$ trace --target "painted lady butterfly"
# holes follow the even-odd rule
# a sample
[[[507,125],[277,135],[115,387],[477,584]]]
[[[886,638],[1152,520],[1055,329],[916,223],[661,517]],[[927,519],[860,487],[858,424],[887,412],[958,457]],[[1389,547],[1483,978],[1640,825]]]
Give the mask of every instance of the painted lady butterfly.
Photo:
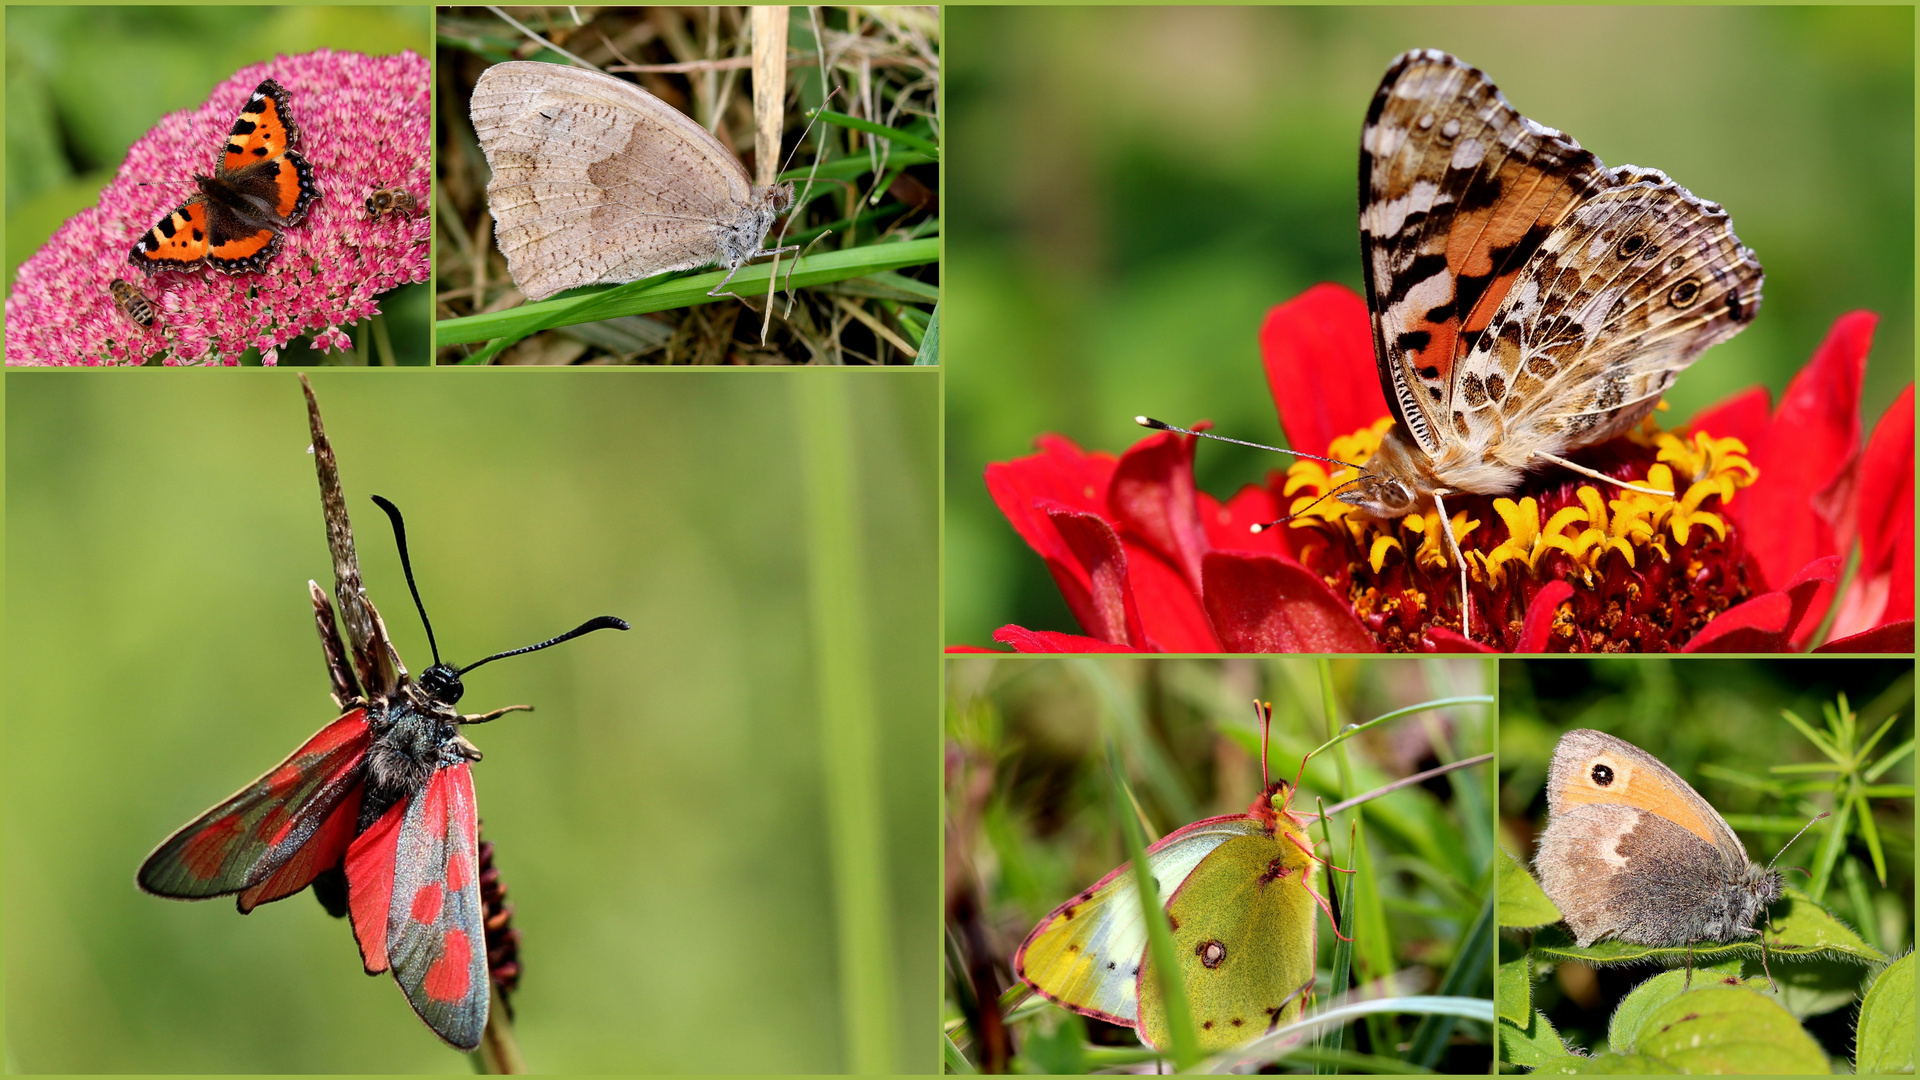
[[[1624,166],[1610,170],[1573,139],[1518,114],[1483,72],[1437,50],[1404,53],[1390,66],[1368,110],[1361,141],[1359,213],[1365,287],[1372,320],[1378,375],[1396,424],[1339,499],[1378,519],[1434,510],[1446,521],[1446,494],[1510,494],[1528,470],[1552,463],[1618,486],[1630,486],[1567,460],[1564,455],[1626,433],[1653,409],[1662,393],[1704,350],[1742,330],[1759,309],[1763,272],[1753,253],[1740,244],[1722,207],[1696,197],[1658,170]],[[1461,577],[1463,633],[1469,620],[1465,562],[1449,527],[1445,536]]]
[[[263,269],[280,247],[280,231],[298,224],[321,194],[309,163],[297,150],[299,131],[288,112],[288,92],[272,78],[257,86],[234,125],[213,174],[194,177],[201,191],[166,217],[131,248],[130,261],[150,274],[164,269],[194,271],[205,265],[223,273],[256,272]]]
[[[1445,519],[1445,493],[1510,493],[1528,468],[1551,462],[1616,483],[1564,460],[1564,454],[1624,434],[1649,413],[1672,381],[1707,348],[1740,332],[1758,311],[1763,274],[1754,253],[1740,244],[1722,207],[1698,198],[1657,170],[1626,166],[1610,170],[1574,140],[1515,112],[1485,74],[1442,52],[1423,50],[1404,54],[1390,67],[1369,108],[1362,136],[1360,176],[1363,269],[1382,387],[1396,421],[1356,487],[1337,497],[1374,517],[1398,517],[1432,503]],[[1463,610],[1465,565],[1449,530],[1447,535],[1462,572]]]

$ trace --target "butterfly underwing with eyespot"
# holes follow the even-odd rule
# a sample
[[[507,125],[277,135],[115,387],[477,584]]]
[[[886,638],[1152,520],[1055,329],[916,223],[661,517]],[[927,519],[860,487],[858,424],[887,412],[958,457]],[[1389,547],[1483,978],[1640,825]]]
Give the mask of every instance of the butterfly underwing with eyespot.
[[[1570,137],[1518,114],[1484,73],[1444,53],[1420,49],[1397,58],[1374,96],[1363,128],[1360,173],[1363,270],[1379,378],[1396,423],[1366,467],[1366,477],[1338,497],[1375,517],[1390,518],[1425,508],[1447,493],[1499,494],[1512,491],[1528,469],[1623,433],[1649,413],[1675,377],[1709,347],[1743,330],[1760,307],[1763,272],[1753,253],[1740,244],[1722,207],[1696,197],[1658,170],[1626,166],[1610,169]]]
[[[195,271],[205,266],[226,274],[262,271],[281,247],[281,232],[300,223],[321,193],[311,166],[298,150],[300,131],[289,112],[289,94],[271,77],[261,82],[245,104],[229,135],[212,174],[193,177],[200,191],[162,220],[132,247],[128,260],[150,274],[163,270]]]
[[[1756,936],[1753,923],[1781,893],[1781,875],[1753,863],[1723,817],[1678,775],[1643,749],[1600,731],[1578,728],[1561,736],[1550,762],[1547,785],[1549,817],[1534,860],[1542,888],[1562,913],[1581,948],[1606,938],[1671,948],[1701,942],[1728,942]]]
[[[482,755],[458,730],[529,706],[463,716],[455,706],[463,694],[462,675],[495,659],[541,649],[599,629],[628,629],[620,619],[604,615],[549,641],[492,656],[459,669],[440,662],[430,624],[426,628],[436,661],[415,681],[402,663],[362,583],[338,468],[311,387],[302,379],[334,573],[338,613],[318,583],[308,586],[339,717],[278,766],[174,833],[147,858],[136,878],[142,890],[171,899],[199,899],[235,894],[241,913],[313,886],[316,897],[334,915],[349,915],[368,975],[391,971],[417,1015],[444,1041],[466,1051],[478,1046],[489,1016],[488,950],[482,918],[477,814],[470,765]],[[398,509],[374,496],[392,520],[410,590],[414,584]]]

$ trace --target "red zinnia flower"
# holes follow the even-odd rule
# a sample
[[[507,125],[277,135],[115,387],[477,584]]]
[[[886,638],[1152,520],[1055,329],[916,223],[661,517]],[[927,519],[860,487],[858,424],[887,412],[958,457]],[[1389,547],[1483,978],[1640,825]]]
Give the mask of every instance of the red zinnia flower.
[[[1432,514],[1371,522],[1326,494],[1354,472],[1304,459],[1221,502],[1194,487],[1194,437],[1169,433],[1150,435],[1120,456],[1085,452],[1059,436],[1041,436],[1038,455],[987,467],[987,488],[1016,530],[1042,556],[1086,636],[1003,626],[994,639],[1024,652],[1160,651],[1209,652],[1509,649],[1520,651],[1775,651],[1807,647],[1830,609],[1848,551],[1860,550],[1824,651],[1911,651],[1913,631],[1912,393],[1909,385],[1862,448],[1857,400],[1876,316],[1860,311],[1842,316],[1770,416],[1765,389],[1749,390],[1672,434],[1651,425],[1574,457],[1614,478],[1675,493],[1665,498],[1601,484],[1563,469],[1541,469],[1508,497],[1451,497],[1449,526],[1467,559],[1472,599],[1472,639],[1460,636],[1459,575]],[[1373,452],[1390,423],[1375,371],[1368,315],[1363,300],[1345,288],[1324,284],[1271,311],[1260,334],[1268,377],[1290,445],[1358,464]],[[1252,535],[1248,526],[1288,515],[1290,526]]]
[[[313,347],[328,351],[352,345],[340,327],[379,313],[378,294],[428,277],[431,224],[427,215],[369,220],[363,202],[373,191],[400,186],[426,206],[431,181],[429,64],[414,52],[382,57],[324,50],[246,67],[215,87],[200,109],[169,114],[134,144],[97,205],[69,219],[18,271],[14,289],[5,302],[7,365],[137,365],[158,354],[166,364],[235,364],[248,348],[259,348],[264,364],[275,364],[279,348],[299,335],[317,331]],[[127,260],[133,244],[186,198],[187,186],[139,186],[145,181],[180,180],[208,172],[250,93],[268,76],[287,87],[301,143],[323,195],[302,223],[283,234],[281,249],[261,273],[163,272],[149,279]],[[108,287],[114,278],[125,278],[150,297],[159,315],[148,328],[138,325],[118,310]]]

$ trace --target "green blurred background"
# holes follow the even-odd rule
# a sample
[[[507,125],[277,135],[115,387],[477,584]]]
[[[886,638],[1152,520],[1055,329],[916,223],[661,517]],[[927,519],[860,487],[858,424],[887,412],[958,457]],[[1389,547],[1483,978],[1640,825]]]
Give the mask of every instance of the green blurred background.
[[[1898,762],[1872,782],[1883,785],[1913,785],[1914,666],[1910,660],[1692,660],[1607,658],[1588,660],[1503,660],[1500,665],[1501,844],[1529,865],[1546,813],[1545,776],[1554,746],[1563,731],[1584,727],[1607,731],[1653,754],[1686,780],[1729,821],[1754,861],[1766,864],[1817,811],[1836,809],[1830,795],[1787,789],[1787,785],[1833,783],[1835,772],[1772,774],[1771,767],[1827,761],[1780,713],[1788,709],[1824,733],[1823,709],[1844,693],[1857,716],[1861,741],[1892,717],[1894,724],[1865,759],[1873,763],[1892,753]],[[1911,799],[1875,799],[1875,818],[1888,867],[1887,882],[1877,882],[1867,847],[1854,831],[1821,902],[1883,952],[1897,956],[1912,947],[1914,912],[1914,807]],[[1594,1050],[1606,1041],[1608,1016],[1621,996],[1652,973],[1640,967],[1590,969],[1582,965],[1559,965],[1555,977],[1535,983],[1534,1000],[1564,1036]],[[1831,1054],[1851,1061],[1852,990],[1867,969],[1834,962],[1836,991],[1822,1000],[1797,986],[1789,1003]],[[1807,890],[1810,878],[1785,867],[1812,869],[1830,819],[1810,830],[1778,860],[1789,887]]]
[[[1841,312],[1865,307],[1882,315],[1862,406],[1871,422],[1913,376],[1913,11],[1911,7],[1310,7],[949,8],[949,278],[952,371],[947,389],[946,641],[982,645],[1005,622],[1066,630],[1075,625],[1041,564],[993,507],[981,478],[985,464],[1029,453],[1035,435],[1058,431],[1088,448],[1118,452],[1143,436],[1130,417],[1144,413],[1183,423],[1212,418],[1223,433],[1266,442],[1280,437],[1256,342],[1266,310],[1321,280],[1361,286],[1355,203],[1359,130],[1367,103],[1392,57],[1411,47],[1443,48],[1484,69],[1525,116],[1568,132],[1608,163],[1659,167],[1700,196],[1722,203],[1767,270],[1764,309],[1749,330],[1709,353],[1677,382],[1669,423],[1755,383],[1781,390]],[[1212,444],[1197,455],[1200,485],[1224,497],[1287,459]]]
[[[1261,788],[1260,738],[1250,702],[1256,697],[1273,702],[1270,776],[1292,785],[1303,756],[1344,726],[1436,698],[1492,693],[1493,664],[1484,660],[1305,660],[1074,659],[951,657],[947,683],[947,884],[949,949],[986,941],[1005,981],[1013,952],[1045,914],[1125,861],[1115,821],[1105,746],[1116,747],[1151,840],[1206,816],[1243,813]],[[1355,865],[1355,970],[1361,986],[1381,978],[1405,993],[1434,993],[1454,964],[1465,967],[1464,997],[1491,997],[1491,939],[1482,938],[1479,953],[1462,953],[1469,929],[1491,902],[1493,769],[1484,764],[1394,792],[1332,818],[1332,857],[1342,867]],[[1295,810],[1313,812],[1315,796],[1329,805],[1413,773],[1492,750],[1493,708],[1467,703],[1398,717],[1310,760]],[[1087,1072],[1140,1060],[1134,1034],[1031,999],[1015,1011],[1016,1072]],[[1346,1045],[1401,1063],[1418,1018],[1377,1016],[1348,1032]],[[1487,1026],[1461,1022],[1439,1058],[1423,1063],[1438,1072],[1485,1072],[1491,1057]],[[1318,1007],[1329,1001],[1334,939],[1325,915],[1317,915]],[[962,1016],[952,981],[966,972],[949,958],[946,1020]],[[1356,865],[1349,850],[1349,821],[1361,815],[1364,855]],[[1320,871],[1315,889],[1328,897],[1347,877]],[[955,1037],[977,1065],[981,1047],[964,1031]]]
[[[431,661],[375,492],[405,510],[418,584],[448,659],[461,662],[540,640],[603,613],[634,624],[474,672],[463,707],[538,706],[469,733],[488,757],[474,769],[481,812],[523,934],[517,1036],[535,1072],[838,1071],[845,1067],[829,807],[823,774],[843,747],[823,745],[808,579],[808,521],[798,379],[831,379],[847,399],[870,651],[853,659],[875,699],[886,919],[863,930],[891,966],[895,1069],[935,1069],[938,822],[935,372],[821,370],[772,375],[737,372],[318,372],[312,377],[341,467],[368,588],[414,673]],[[8,643],[6,999],[9,1072],[467,1072],[414,1016],[390,978],[363,975],[349,928],[302,894],[240,918],[229,901],[174,903],[138,893],[132,874],[159,839],[277,762],[334,716],[304,583],[330,575],[302,397],[291,373],[13,372],[7,376]]]
[[[6,10],[6,286],[11,291],[16,271],[70,216],[94,204],[133,143],[168,113],[203,106],[213,86],[250,64],[326,48],[389,56],[405,50],[431,57],[432,8],[424,6],[66,6],[9,6]],[[430,290],[425,282],[401,287],[380,299],[396,354],[424,364],[428,360]],[[285,350],[291,362],[318,355],[301,345]],[[204,149],[210,169],[217,146]]]

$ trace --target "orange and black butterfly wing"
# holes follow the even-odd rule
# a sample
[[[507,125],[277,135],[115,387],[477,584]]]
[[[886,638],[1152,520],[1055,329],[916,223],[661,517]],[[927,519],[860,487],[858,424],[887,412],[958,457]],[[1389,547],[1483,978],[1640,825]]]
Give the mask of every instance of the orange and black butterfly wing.
[[[150,854],[137,875],[138,886],[152,894],[179,899],[198,899],[241,892],[241,910],[296,892],[316,874],[339,861],[351,832],[338,813],[349,802],[357,809],[363,776],[362,767],[371,739],[364,709],[355,709],[329,725],[267,774],[177,831]],[[321,845],[310,853],[303,849],[314,843]]]
[[[319,195],[311,166],[297,150],[300,137],[298,128],[290,116],[288,91],[273,79],[264,80],[248,99],[226,142],[218,175],[248,197],[261,199],[286,226],[298,223]]]
[[[132,247],[129,262],[150,274],[166,269],[190,271],[199,269],[210,248],[209,205],[204,195],[196,195],[160,221]]]

